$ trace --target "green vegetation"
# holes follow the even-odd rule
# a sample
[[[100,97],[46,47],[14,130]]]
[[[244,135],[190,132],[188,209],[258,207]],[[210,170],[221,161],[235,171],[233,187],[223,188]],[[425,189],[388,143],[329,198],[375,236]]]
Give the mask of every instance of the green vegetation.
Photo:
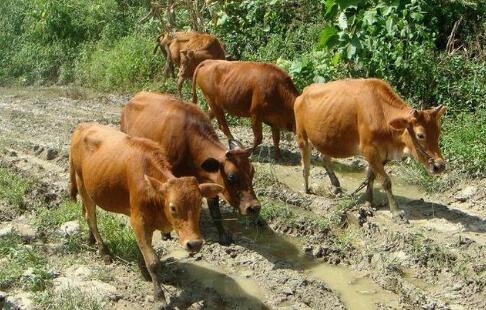
[[[224,43],[226,49],[234,58],[273,62],[287,69],[300,89],[311,83],[351,77],[379,77],[386,80],[415,107],[428,107],[444,103],[448,108],[448,114],[444,123],[443,149],[453,166],[473,175],[484,175],[486,169],[484,131],[486,87],[486,71],[484,43],[486,30],[486,1],[446,0],[363,0],[308,0],[298,1],[272,0],[244,0],[240,1],[213,1],[194,19],[190,1],[175,1],[173,29],[188,29],[197,25],[199,29],[216,34]],[[29,85],[34,84],[73,83],[106,91],[136,91],[142,88],[173,92],[175,87],[173,79],[165,80],[162,75],[163,56],[159,53],[154,55],[155,39],[170,18],[165,15],[166,0],[155,1],[163,7],[156,15],[146,18],[150,8],[150,1],[114,0],[79,1],[65,0],[8,0],[0,2],[0,85],[12,84]],[[204,1],[199,0],[191,4],[202,8]]]
[[[24,197],[29,187],[29,182],[23,179],[16,174],[13,173],[8,169],[0,166],[0,199],[16,207],[20,208],[24,208]]]
[[[49,285],[49,281],[53,278],[53,274],[47,270],[47,259],[39,249],[34,247],[23,245],[20,238],[17,235],[11,234],[0,238],[0,260],[2,260],[2,268],[0,268],[0,289],[5,289],[20,283],[20,278],[22,278],[21,283],[25,289],[33,291],[39,291],[43,290]],[[29,271],[26,275],[26,271]]]
[[[72,289],[64,290],[59,293],[52,290],[47,290],[43,292],[36,294],[34,299],[36,304],[40,308],[58,310],[76,310],[81,309],[94,310],[103,309],[102,303],[94,297],[82,292],[80,289]]]

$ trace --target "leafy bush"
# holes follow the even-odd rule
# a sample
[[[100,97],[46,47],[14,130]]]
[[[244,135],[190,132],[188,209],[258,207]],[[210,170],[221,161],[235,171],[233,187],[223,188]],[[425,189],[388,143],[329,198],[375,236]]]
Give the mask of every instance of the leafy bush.
[[[161,73],[161,55],[153,55],[154,43],[153,38],[147,38],[137,33],[124,37],[110,45],[103,42],[99,43],[92,47],[87,47],[87,52],[83,53],[76,68],[77,72],[78,81],[83,84],[87,84],[103,90],[113,90],[113,89],[125,91],[130,90],[137,90],[151,83],[156,75]]]

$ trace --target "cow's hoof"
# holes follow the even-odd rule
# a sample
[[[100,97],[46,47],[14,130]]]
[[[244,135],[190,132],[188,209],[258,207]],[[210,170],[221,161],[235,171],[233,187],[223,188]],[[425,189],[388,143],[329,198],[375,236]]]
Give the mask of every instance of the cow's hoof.
[[[220,233],[219,238],[219,243],[222,245],[227,246],[234,242],[233,241],[232,234],[230,232],[226,231],[222,233]]]
[[[103,260],[106,265],[110,265],[113,261],[112,257],[108,254],[104,254],[103,256]]]
[[[151,275],[150,274],[147,268],[144,263],[143,264],[139,264],[140,271],[145,281],[152,281]]]
[[[331,185],[329,189],[332,195],[337,196],[339,196],[343,193],[342,188],[337,186]]]
[[[166,310],[170,309],[167,303],[166,301],[165,303],[165,299],[164,301],[155,301],[154,304],[154,309],[159,310]]]
[[[405,212],[406,211],[400,210],[396,211],[392,211],[392,218],[395,222],[399,223],[403,223],[404,224],[409,223],[408,218]]]
[[[92,246],[95,245],[96,241],[94,235],[91,233],[89,233],[88,238],[88,245]]]
[[[162,240],[167,241],[167,240],[171,240],[173,239],[170,232],[168,233],[161,233]]]

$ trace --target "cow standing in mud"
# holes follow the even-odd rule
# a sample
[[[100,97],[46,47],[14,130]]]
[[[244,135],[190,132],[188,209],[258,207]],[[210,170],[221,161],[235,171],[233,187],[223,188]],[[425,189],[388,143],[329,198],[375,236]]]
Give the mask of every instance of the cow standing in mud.
[[[296,130],[297,139],[302,155],[305,192],[309,191],[308,182],[310,166],[311,144],[321,153],[324,166],[335,189],[340,191],[340,183],[332,169],[330,157],[341,158],[357,155],[363,156],[369,163],[365,200],[372,204],[373,183],[376,175],[381,181],[388,200],[390,209],[394,217],[406,220],[404,212],[400,210],[392,193],[391,181],[384,168],[385,163],[391,160],[399,160],[406,155],[410,154],[428,168],[433,175],[444,171],[445,164],[438,145],[440,130],[440,117],[446,110],[444,106],[423,110],[417,110],[410,107],[384,81],[376,79],[351,79],[319,84],[313,84],[305,88],[302,95],[298,97],[295,104]]]
[[[182,86],[185,79],[192,79],[195,68],[203,61],[207,59],[225,59],[225,52],[222,44],[215,36],[205,33],[194,32],[177,32],[165,34],[161,34],[157,39],[157,44],[154,53],[159,49],[164,54],[166,61],[164,68],[165,75],[174,77],[174,64],[179,67],[177,83],[179,95],[182,98]]]
[[[140,92],[133,97],[123,110],[121,118],[121,130],[133,136],[138,136],[148,138],[159,143],[166,154],[176,176],[195,176],[199,182],[213,182],[225,187],[221,196],[242,214],[255,217],[259,214],[260,204],[255,195],[252,184],[254,169],[249,160],[250,152],[237,142],[233,140],[230,141],[229,150],[220,142],[206,115],[196,106],[182,101],[170,95],[146,92]],[[210,213],[218,231],[220,243],[228,245],[231,241],[231,235],[223,229],[218,197],[215,195],[207,200]]]
[[[206,60],[195,69],[193,80],[193,102],[197,104],[197,96],[196,89],[198,85],[202,91],[210,108],[210,117],[216,117],[221,130],[229,139],[233,139],[224,116],[224,112],[241,117],[250,117],[254,135],[253,150],[262,143],[262,122],[271,126],[276,158],[281,158],[279,146],[280,130],[295,131],[295,123],[293,107],[295,99],[299,94],[289,75],[277,66],[272,64],[253,62],[214,60]]]
[[[143,274],[147,278],[147,269],[154,286],[154,296],[164,307],[166,303],[164,294],[160,285],[159,260],[152,246],[152,235],[155,230],[169,232],[174,229],[180,237],[180,242],[188,251],[195,252],[199,251],[203,243],[200,233],[199,224],[202,197],[211,197],[218,194],[222,189],[220,185],[208,183],[199,185],[195,177],[176,178],[171,172],[169,165],[157,144],[147,139],[130,137],[112,128],[94,123],[82,123],[73,131],[70,149],[71,198],[75,201],[77,193],[81,195],[83,213],[88,223],[91,243],[96,241],[100,253],[108,264],[112,260],[97,228],[96,205],[108,211],[124,214],[130,217],[130,223],[135,233],[136,239],[144,259]]]

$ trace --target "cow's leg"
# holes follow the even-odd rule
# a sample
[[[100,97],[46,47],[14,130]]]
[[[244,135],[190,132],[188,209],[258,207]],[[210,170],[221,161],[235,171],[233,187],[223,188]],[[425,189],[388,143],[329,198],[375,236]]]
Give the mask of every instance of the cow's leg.
[[[94,245],[96,242],[95,238],[91,230],[92,229],[89,229],[88,236],[88,245]],[[82,203],[82,214],[83,216],[86,220],[88,223],[88,216],[86,208],[84,203]]]
[[[213,197],[215,198],[209,198],[208,197],[207,202],[211,217],[216,228],[218,232],[219,239],[219,243],[223,245],[228,245],[232,243],[233,242],[231,233],[225,230],[222,223],[222,217],[220,211],[219,202],[219,198],[217,197]]]
[[[303,170],[304,185],[304,189],[306,193],[310,193],[309,188],[308,179],[309,181],[310,169],[310,168],[311,146],[307,139],[303,139],[300,137],[298,137],[298,144],[301,151],[302,162]]]
[[[333,194],[337,194],[341,192],[342,192],[340,183],[336,175],[335,174],[333,169],[331,160],[329,156],[322,154],[320,155],[324,167],[328,175],[331,182]]]
[[[261,119],[258,114],[259,113],[252,113],[251,119],[251,123],[254,136],[254,139],[253,146],[252,150],[255,151],[256,147],[261,144],[263,138],[262,131],[262,123]]]
[[[185,69],[181,67],[179,70],[177,82],[177,87],[179,96],[182,100],[182,89],[184,81],[184,73]]]
[[[166,78],[170,76],[173,77],[174,77],[174,67],[172,62],[170,49],[168,45],[165,45],[163,51],[164,55],[166,58],[166,60],[164,68],[164,74]]]
[[[367,151],[369,152],[364,154],[369,163],[370,167],[375,175],[381,180],[383,188],[386,194],[389,205],[390,210],[393,216],[393,218],[402,221],[407,221],[406,216],[404,211],[399,209],[397,202],[392,192],[392,185],[391,180],[384,168],[383,162],[376,151]]]
[[[151,277],[154,289],[154,299],[160,303],[164,308],[167,304],[160,282],[159,269],[160,271],[160,262],[152,246],[152,239],[153,231],[148,230],[143,224],[140,219],[132,215],[130,219],[131,224],[134,230],[136,239],[140,250],[143,256],[147,270]]]
[[[280,135],[280,129],[274,126],[272,126],[272,136],[274,144],[275,150],[275,159],[279,159],[281,158],[280,147],[279,149]]]
[[[370,208],[373,204],[373,187],[375,178],[375,174],[371,168],[371,167],[368,168],[367,177],[367,184],[366,191],[364,197],[364,201],[368,203],[369,203]]]
[[[82,199],[83,208],[90,232],[89,241],[90,243],[93,235],[98,247],[99,253],[103,258],[103,259],[106,264],[111,264],[112,260],[107,247],[104,243],[99,232],[97,227],[96,206],[95,202],[91,198],[84,187],[82,180],[78,176],[77,179],[78,189]]]
[[[218,125],[220,129],[228,139],[234,139],[230,131],[224,116],[224,111],[216,105],[214,104],[215,105],[210,105],[211,110],[218,122]]]

